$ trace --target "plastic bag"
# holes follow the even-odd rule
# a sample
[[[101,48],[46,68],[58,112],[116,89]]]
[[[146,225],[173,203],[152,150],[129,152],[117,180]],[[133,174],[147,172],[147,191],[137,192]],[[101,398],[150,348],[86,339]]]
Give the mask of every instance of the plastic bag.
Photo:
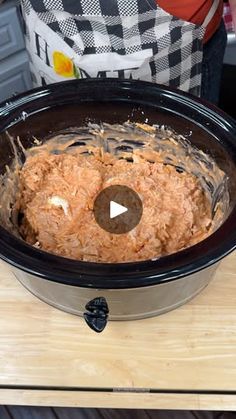
[[[232,31],[235,31],[236,34],[236,0],[229,0],[230,11],[231,15],[232,23]]]

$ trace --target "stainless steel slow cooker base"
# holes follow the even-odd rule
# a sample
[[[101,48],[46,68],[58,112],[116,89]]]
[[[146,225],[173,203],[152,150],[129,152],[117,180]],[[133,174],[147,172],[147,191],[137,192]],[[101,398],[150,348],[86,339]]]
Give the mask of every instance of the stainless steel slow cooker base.
[[[94,289],[65,285],[37,277],[14,268],[14,273],[18,280],[33,294],[45,302],[63,311],[80,316],[83,316],[86,310],[86,305],[92,300],[99,297],[104,297],[107,302],[109,310],[109,320],[134,320],[156,316],[174,309],[182,305],[190,300],[205,288],[211,280],[218,264],[214,264],[213,266],[188,276],[172,281],[152,286],[137,288],[113,289]]]

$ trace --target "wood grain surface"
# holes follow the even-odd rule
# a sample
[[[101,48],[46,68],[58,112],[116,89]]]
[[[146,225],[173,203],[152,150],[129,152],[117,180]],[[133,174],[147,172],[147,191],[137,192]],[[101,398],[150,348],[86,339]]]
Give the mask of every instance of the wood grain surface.
[[[217,395],[211,394],[204,395],[194,394],[153,394],[119,393],[99,392],[67,391],[59,392],[55,391],[11,390],[0,390],[0,404],[31,406],[65,407],[100,408],[108,408],[113,409],[120,408],[135,409],[133,408],[142,409],[165,410],[169,409],[177,411],[182,410],[213,411],[236,411],[236,396],[221,394]]]
[[[175,403],[178,408],[209,408],[221,409],[224,404],[236,410],[236,254],[232,254],[222,262],[213,281],[201,294],[188,304],[171,312],[155,318],[131,322],[110,322],[107,328],[100,336],[88,329],[83,320],[75,316],[64,313],[41,302],[22,287],[10,272],[8,266],[0,263],[0,404],[12,403],[16,400],[18,404],[33,404],[30,400],[42,405],[49,405],[55,400],[54,405],[108,407],[131,407],[130,403],[139,403],[139,407],[167,408]],[[150,394],[145,392],[149,389],[162,392]],[[124,393],[115,392],[123,388]],[[128,393],[137,390],[142,393]]]

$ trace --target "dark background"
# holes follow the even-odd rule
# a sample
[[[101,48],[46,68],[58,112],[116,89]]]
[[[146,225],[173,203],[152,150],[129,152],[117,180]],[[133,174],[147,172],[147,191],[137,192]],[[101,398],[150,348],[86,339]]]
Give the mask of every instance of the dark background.
[[[224,64],[222,78],[221,90],[219,107],[236,119],[236,65]],[[235,43],[235,48],[232,48],[235,55],[235,61],[236,59],[236,45]]]

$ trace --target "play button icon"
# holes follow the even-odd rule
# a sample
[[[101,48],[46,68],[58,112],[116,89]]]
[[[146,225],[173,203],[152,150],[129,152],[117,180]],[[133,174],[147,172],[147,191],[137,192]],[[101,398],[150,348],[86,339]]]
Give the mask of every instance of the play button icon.
[[[117,234],[123,234],[127,233],[137,226],[142,216],[142,202],[139,196],[135,191],[128,187],[123,185],[112,185],[102,190],[98,195],[95,200],[93,209],[96,222],[98,223],[100,227],[110,233]]]
[[[112,219],[128,211],[128,209],[122,205],[119,204],[113,201],[111,201],[110,204],[110,218]]]

